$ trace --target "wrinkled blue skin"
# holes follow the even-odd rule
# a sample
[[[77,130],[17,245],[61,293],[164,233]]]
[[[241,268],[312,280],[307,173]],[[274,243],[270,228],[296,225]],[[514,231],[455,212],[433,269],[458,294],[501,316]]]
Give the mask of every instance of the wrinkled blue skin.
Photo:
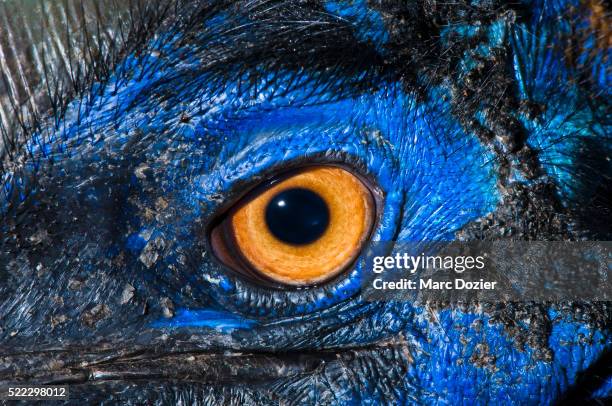
[[[162,186],[164,194],[175,196],[176,224],[160,228],[133,212],[132,230],[107,250],[125,249],[137,257],[152,237],[159,234],[176,243],[184,253],[196,245],[189,224],[211,218],[265,178],[297,162],[329,162],[347,166],[374,180],[385,195],[373,240],[450,240],[462,226],[494,210],[500,199],[496,186],[496,164],[490,152],[469,134],[465,134],[446,106],[444,87],[430,89],[427,101],[417,101],[397,83],[379,83],[377,91],[339,99],[327,83],[313,83],[308,73],[283,72],[259,79],[256,89],[239,84],[239,76],[220,89],[204,74],[181,86],[182,74],[199,61],[189,60],[187,49],[182,66],[174,71],[148,71],[124,81],[118,72],[77,123],[78,100],[70,107],[61,131],[54,134],[56,141],[41,147],[34,139],[30,146],[34,156],[77,157],[81,154],[96,156],[101,150],[120,151],[137,130],[157,135],[149,152],[160,155],[170,147],[181,148],[189,157],[188,167],[169,156]],[[253,287],[219,265],[194,270],[194,296],[207,298],[205,307],[197,307],[169,283],[171,271],[156,275],[160,292],[170,297],[180,310],[171,318],[156,317],[147,327],[172,333],[181,329],[211,330],[243,343],[263,332],[299,324],[312,325],[316,340],[288,337],[268,343],[264,338],[253,347],[276,350],[361,346],[392,337],[404,339],[411,357],[406,374],[393,383],[397,399],[409,403],[528,404],[551,403],[571,387],[578,375],[612,347],[610,331],[600,331],[550,311],[551,332],[548,344],[553,354],[552,362],[534,359],[530,346],[519,350],[498,323],[490,322],[486,314],[465,313],[457,309],[434,310],[408,303],[363,303],[359,296],[361,270],[359,266],[324,288],[289,293]],[[502,26],[492,30],[492,42],[511,39],[521,98],[536,98],[555,93],[543,123],[520,116],[531,133],[530,142],[549,145],[545,150],[549,175],[564,185],[572,182],[568,174],[558,169],[564,151],[573,145],[560,139],[568,126],[593,137],[605,135],[606,128],[583,128],[583,121],[571,117],[560,126],[555,122],[572,111],[567,97],[578,97],[570,86],[544,79],[567,69],[551,55],[537,53],[546,46],[546,31],[554,28],[554,13],[514,27],[507,33]],[[359,37],[382,45],[388,39],[381,19],[359,1],[349,10],[330,2],[327,9],[355,25]],[[335,393],[337,404],[374,403],[384,400],[372,381],[372,387],[349,387]],[[533,27],[538,24],[544,43],[525,46],[519,43]],[[485,349],[496,361],[483,366],[469,360]],[[155,56],[129,56],[122,68],[138,72],[139,60]],[[155,95],[172,88],[181,90],[161,106]],[[612,393],[612,379],[592,396],[603,397]],[[253,307],[259,294],[272,298]],[[336,333],[327,335],[319,326],[324,325]],[[178,120],[183,113],[190,117],[189,123]],[[470,26],[460,28],[469,36]],[[105,134],[93,140],[90,134]],[[572,194],[569,186],[563,195]]]

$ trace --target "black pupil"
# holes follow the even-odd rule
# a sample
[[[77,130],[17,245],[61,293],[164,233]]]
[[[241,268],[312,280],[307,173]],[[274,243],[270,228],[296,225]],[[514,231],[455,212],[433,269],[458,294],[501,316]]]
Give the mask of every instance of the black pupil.
[[[327,204],[317,193],[305,188],[294,188],[282,191],[272,198],[266,209],[266,223],[271,233],[280,240],[288,244],[301,245],[316,241],[325,231],[329,223],[329,212]]]

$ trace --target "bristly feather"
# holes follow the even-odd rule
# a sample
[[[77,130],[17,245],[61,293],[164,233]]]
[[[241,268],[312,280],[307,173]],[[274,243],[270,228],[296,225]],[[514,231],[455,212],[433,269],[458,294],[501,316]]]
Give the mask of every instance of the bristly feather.
[[[16,160],[23,160],[23,145],[30,136],[51,124],[57,129],[67,104],[72,100],[87,95],[94,83],[105,81],[123,56],[144,46],[165,18],[175,1],[152,2],[140,0],[119,1],[115,0],[64,0],[60,2],[42,0],[0,2],[0,67],[0,175],[9,170]]]

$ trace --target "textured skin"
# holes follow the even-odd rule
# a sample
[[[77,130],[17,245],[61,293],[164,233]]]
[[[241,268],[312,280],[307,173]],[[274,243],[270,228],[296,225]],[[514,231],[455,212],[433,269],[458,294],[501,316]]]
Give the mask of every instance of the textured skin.
[[[75,93],[60,116],[44,121],[25,144],[19,159],[6,160],[0,204],[0,382],[70,383],[73,403],[298,404],[548,404],[611,396],[610,303],[560,303],[454,304],[366,303],[359,295],[361,266],[325,285],[307,290],[273,290],[250,283],[228,271],[211,257],[206,240],[208,224],[247,191],[279,171],[308,162],[343,164],[375,183],[385,193],[373,240],[438,240],[488,238],[543,239],[609,239],[610,130],[608,119],[609,49],[588,37],[598,33],[588,16],[600,6],[594,2],[536,1],[521,5],[478,2],[451,7],[431,2],[371,4],[364,2],[261,2],[188,2],[174,8],[137,51],[122,54],[105,79]]]

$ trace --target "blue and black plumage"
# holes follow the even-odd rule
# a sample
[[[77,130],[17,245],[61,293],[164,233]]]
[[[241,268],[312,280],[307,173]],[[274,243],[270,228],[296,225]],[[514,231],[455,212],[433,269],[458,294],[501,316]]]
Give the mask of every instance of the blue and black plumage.
[[[305,163],[341,163],[376,181],[385,196],[374,239],[407,241],[463,239],[610,240],[610,41],[608,5],[595,1],[540,0],[517,2],[475,1],[457,2],[215,1],[162,0],[96,7],[85,1],[52,6],[43,2],[30,12],[17,3],[2,3],[2,16],[19,15],[25,27],[1,30],[2,76],[0,231],[0,381],[70,383],[74,399],[141,404],[147,398],[151,403],[308,404],[401,403],[535,404],[604,399],[612,394],[610,303],[523,303],[455,305],[365,302],[360,295],[360,266],[326,285],[304,290],[272,290],[234,275],[211,258],[207,241],[208,223],[250,189],[280,171]],[[29,29],[42,14],[50,25]]]

